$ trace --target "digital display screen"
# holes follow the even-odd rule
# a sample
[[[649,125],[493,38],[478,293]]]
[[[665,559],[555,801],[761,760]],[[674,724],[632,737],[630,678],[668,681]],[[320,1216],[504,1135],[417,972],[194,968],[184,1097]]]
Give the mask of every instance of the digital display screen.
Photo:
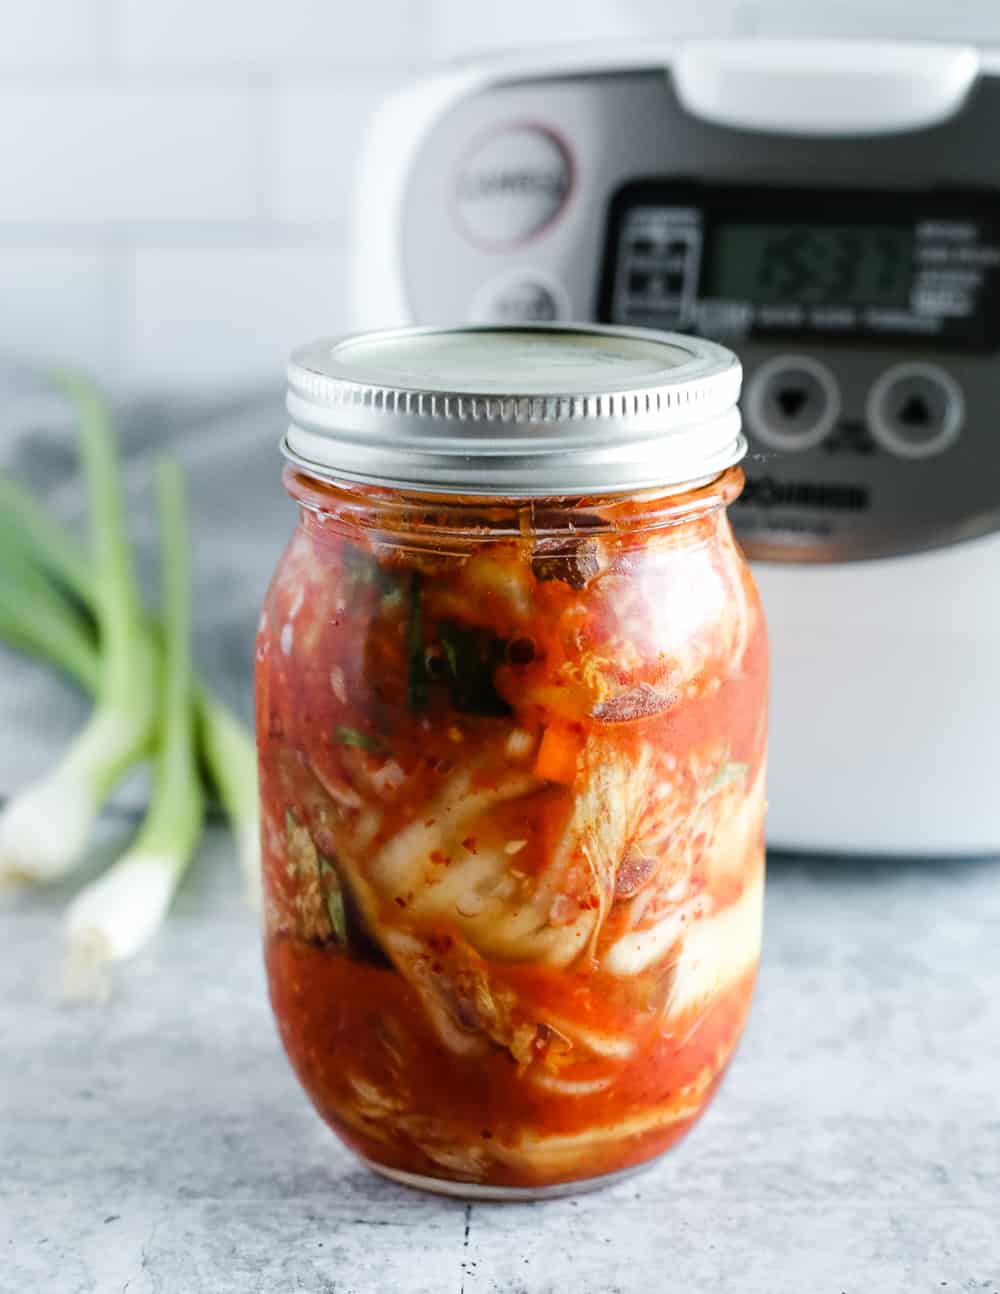
[[[628,182],[612,197],[598,313],[602,321],[695,333],[738,347],[747,339],[887,342],[906,346],[931,345],[963,350],[1000,348],[1000,194],[978,190],[889,191],[724,184],[686,180],[650,179]]]
[[[912,226],[844,224],[752,223],[721,221],[712,229],[699,289],[702,296],[771,305],[908,307],[913,276],[914,235]]]

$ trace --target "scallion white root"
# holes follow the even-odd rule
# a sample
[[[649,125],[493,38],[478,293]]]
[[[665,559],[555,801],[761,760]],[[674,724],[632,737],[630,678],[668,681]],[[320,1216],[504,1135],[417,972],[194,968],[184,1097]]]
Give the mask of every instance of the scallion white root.
[[[67,912],[69,992],[74,990],[73,971],[84,967],[91,975],[95,964],[123,959],[135,953],[159,928],[196,849],[203,822],[203,796],[195,752],[193,668],[191,658],[191,589],[183,485],[178,467],[165,463],[160,466],[157,479],[162,538],[162,576],[164,611],[163,668],[160,690],[159,742],[154,763],[154,784],[151,805],[133,845],[104,875],[78,893]]]

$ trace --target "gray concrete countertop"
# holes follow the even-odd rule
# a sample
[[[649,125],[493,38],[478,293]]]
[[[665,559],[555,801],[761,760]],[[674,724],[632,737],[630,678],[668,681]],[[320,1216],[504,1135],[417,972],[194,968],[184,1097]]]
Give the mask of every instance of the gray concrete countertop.
[[[254,921],[241,902],[235,868],[220,830],[214,832],[160,939],[117,976],[112,1001],[104,1007],[64,1005],[54,990],[61,892],[29,897],[1,912],[0,1289],[6,1294],[198,1294],[305,1291],[309,1294],[509,1294],[738,1291],[742,1294],[877,1294],[1000,1290],[1000,863],[876,864],[775,860],[770,869],[764,967],[746,1040],[713,1109],[686,1142],[651,1171],[598,1194],[543,1204],[471,1206],[417,1194],[380,1180],[350,1158],[314,1116],[285,1063],[269,1016]]]

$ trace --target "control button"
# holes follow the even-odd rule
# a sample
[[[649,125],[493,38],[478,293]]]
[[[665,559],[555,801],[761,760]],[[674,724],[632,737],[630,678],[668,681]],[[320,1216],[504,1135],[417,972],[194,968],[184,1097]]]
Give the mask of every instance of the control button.
[[[470,323],[501,323],[550,322],[568,318],[570,314],[569,298],[563,286],[547,275],[539,274],[518,274],[504,276],[487,284],[474,300],[470,313]]]
[[[884,372],[872,386],[867,402],[867,414],[871,433],[882,446],[897,456],[913,459],[935,456],[952,444],[959,434],[964,418],[964,400],[961,389],[948,373],[934,365],[918,362],[898,364]]]
[[[790,355],[774,357],[756,370],[748,386],[744,409],[748,426],[759,441],[768,446],[785,451],[801,451],[817,446],[834,427],[840,412],[840,397],[836,382],[827,368],[809,356]]]
[[[474,243],[499,250],[522,244],[553,222],[566,202],[572,183],[572,163],[569,153],[557,136],[542,126],[514,123],[480,137],[460,163],[455,186],[456,211],[461,228]]]

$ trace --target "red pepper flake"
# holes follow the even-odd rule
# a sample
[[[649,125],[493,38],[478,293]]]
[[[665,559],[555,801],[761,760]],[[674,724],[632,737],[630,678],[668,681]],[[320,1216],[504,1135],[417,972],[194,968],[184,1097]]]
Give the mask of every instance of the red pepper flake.
[[[464,997],[459,997],[455,1005],[459,1020],[467,1029],[474,1029],[479,1027],[481,1023],[479,1015],[474,1002]]]
[[[435,863],[446,865],[450,862],[450,858],[443,853],[440,849],[435,849],[430,854],[430,860]]]
[[[615,880],[615,898],[620,899],[632,898],[650,879],[657,869],[657,860],[653,857],[642,854],[640,850],[633,846],[627,853],[620,865]]]
[[[406,900],[400,896],[395,896],[395,903],[402,908],[406,908]]]
[[[424,821],[424,826],[428,828],[432,827],[435,824],[436,820],[433,816]]]
[[[467,837],[461,842],[463,847],[469,852],[473,854],[477,854],[476,842],[474,837],[471,836]]]
[[[594,706],[592,710],[592,717],[602,723],[623,723],[651,717],[671,708],[676,702],[673,695],[660,692],[645,682],[634,687]]]

